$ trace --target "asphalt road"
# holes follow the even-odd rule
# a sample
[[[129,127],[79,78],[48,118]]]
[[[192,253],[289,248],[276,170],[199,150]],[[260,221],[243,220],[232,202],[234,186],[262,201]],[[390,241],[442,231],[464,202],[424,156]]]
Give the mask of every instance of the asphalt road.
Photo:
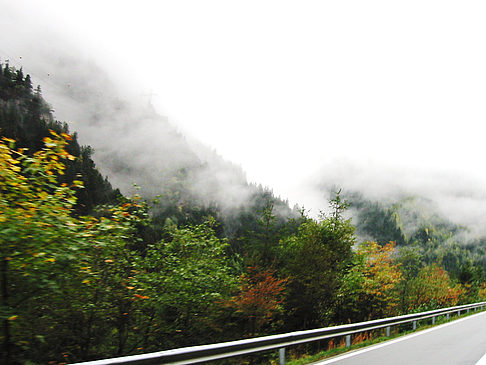
[[[315,363],[322,365],[326,364],[341,365],[383,365],[387,364],[396,365],[475,365],[486,353],[486,311],[442,325],[408,335],[399,338],[341,355],[330,359]],[[486,365],[486,356],[480,362]]]

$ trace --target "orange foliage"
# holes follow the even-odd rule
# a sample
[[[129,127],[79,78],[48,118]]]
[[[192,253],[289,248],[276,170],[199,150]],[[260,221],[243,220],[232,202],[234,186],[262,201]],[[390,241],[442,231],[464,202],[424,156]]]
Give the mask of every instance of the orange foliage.
[[[353,337],[352,344],[353,345],[361,343],[367,341],[371,341],[373,338],[372,332],[370,331],[364,331],[366,332],[361,332]]]
[[[409,300],[409,309],[412,310],[421,307],[427,307],[431,308],[436,307],[444,307],[457,305],[461,295],[465,292],[464,288],[460,285],[453,286],[448,273],[442,268],[434,264],[422,268],[417,277],[412,284]]]
[[[362,267],[364,278],[362,284],[362,288],[367,296],[372,298],[373,308],[370,308],[372,317],[387,315],[393,315],[398,303],[398,299],[396,293],[397,284],[403,279],[398,264],[393,264],[392,255],[395,249],[395,243],[391,242],[383,246],[375,242],[364,242],[358,249],[358,255],[364,256],[364,267]]]
[[[236,310],[237,313],[250,320],[251,326],[250,332],[253,334],[266,323],[270,322],[273,317],[281,310],[282,297],[287,279],[278,279],[274,277],[275,272],[270,270],[259,271],[258,267],[248,267],[248,273],[240,276],[240,280],[239,293],[228,301],[226,305]]]
[[[395,288],[396,284],[401,278],[401,274],[398,269],[399,265],[393,264],[391,255],[395,248],[395,243],[391,242],[381,247],[375,242],[368,242],[366,246],[361,246],[359,250],[359,254],[365,254],[367,258],[365,265],[365,276],[366,278],[363,286],[368,294],[374,295],[378,297],[385,298],[390,290]]]

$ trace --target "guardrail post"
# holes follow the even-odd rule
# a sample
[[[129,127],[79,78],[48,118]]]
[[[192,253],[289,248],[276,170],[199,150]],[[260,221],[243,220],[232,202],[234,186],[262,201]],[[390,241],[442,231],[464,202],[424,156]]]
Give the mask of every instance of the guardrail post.
[[[279,351],[279,365],[285,365],[286,363],[285,352],[285,348],[280,348]]]
[[[459,310],[458,309],[458,314],[456,315],[460,316],[461,315],[461,311]]]
[[[468,307],[466,313],[468,314],[469,313],[469,309]]]
[[[452,307],[401,316],[385,318],[354,324],[322,328],[317,331],[307,331],[295,332],[272,336],[268,339],[263,337],[192,347],[188,349],[182,348],[140,355],[125,356],[121,359],[111,359],[120,364],[135,364],[147,361],[161,363],[176,363],[180,361],[196,363],[208,357],[208,350],[214,350],[211,354],[211,359],[216,360],[246,354],[272,350],[276,356],[275,351],[279,350],[279,365],[286,365],[286,349],[283,345],[288,346],[294,343],[306,343],[331,337],[345,343],[348,348],[352,346],[352,335],[375,329],[385,329],[389,338],[391,334],[391,327],[400,324],[408,324],[413,323],[413,330],[416,330],[420,320],[431,318],[434,325],[438,319],[446,317],[448,321],[454,314],[466,310],[481,308],[482,310],[486,309],[486,301],[469,305]],[[89,362],[89,364],[99,364],[106,363],[104,359],[100,361]],[[84,362],[72,365],[88,365]]]

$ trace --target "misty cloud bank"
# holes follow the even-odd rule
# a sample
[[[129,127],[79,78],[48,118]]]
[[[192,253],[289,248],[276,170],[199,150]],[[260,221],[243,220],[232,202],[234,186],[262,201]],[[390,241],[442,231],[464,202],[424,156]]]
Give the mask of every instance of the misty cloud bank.
[[[438,169],[432,166],[428,169],[410,168],[380,163],[340,160],[322,167],[319,173],[315,174],[307,183],[307,190],[317,192],[328,196],[337,189],[342,189],[344,194],[359,193],[364,199],[380,202],[385,206],[390,206],[399,202],[402,204],[401,217],[405,232],[410,235],[417,228],[417,222],[424,221],[435,223],[439,220],[445,220],[466,228],[468,238],[473,239],[486,235],[486,187],[481,181],[467,176]]]
[[[44,26],[45,20],[27,16],[5,5],[0,18],[0,32],[4,35],[0,44],[0,60],[8,60],[12,66],[21,67],[32,76],[34,83],[42,86],[44,98],[53,105],[55,118],[68,122],[72,131],[79,132],[79,143],[92,146],[95,150],[94,159],[103,174],[108,176],[114,187],[118,187],[125,193],[133,193],[132,184],[137,183],[147,196],[163,193],[163,187],[172,185],[178,174],[191,174],[188,179],[193,182],[190,188],[205,202],[213,200],[224,206],[244,204],[249,195],[245,175],[241,168],[223,159],[212,149],[196,141],[189,141],[164,117],[159,115],[150,105],[148,97],[124,84],[129,75],[120,74],[114,82],[112,76],[118,72],[117,65],[104,64],[101,69],[85,49],[63,38],[59,29]],[[472,235],[486,235],[486,188],[483,182],[457,173],[451,173],[433,168],[414,168],[361,161],[358,157],[326,164],[296,190],[295,195],[314,216],[328,207],[329,191],[339,189],[345,192],[358,192],[368,199],[390,204],[410,196],[420,198],[424,214],[442,216],[457,224],[469,227]],[[415,218],[408,221],[408,229],[412,231]],[[304,180],[304,176],[295,176],[296,181]],[[105,70],[112,70],[110,76]],[[136,57],[127,53],[127,57]]]
[[[58,34],[35,25],[21,29],[22,21],[15,21],[17,14],[13,14],[0,30],[4,35],[8,31],[12,36],[0,45],[0,60],[18,68],[23,67],[25,72],[31,75],[34,85],[40,84],[44,98],[52,105],[54,115],[57,120],[68,122],[71,132],[77,132],[80,144],[91,146],[94,150],[93,158],[102,174],[107,177],[113,186],[128,195],[139,193],[148,198],[173,192],[182,188],[187,196],[198,200],[202,205],[216,204],[224,211],[248,204],[255,187],[248,184],[242,168],[224,159],[209,147],[198,141],[186,139],[165,117],[158,114],[150,103],[150,97],[123,84],[127,75],[120,74],[117,83],[90,57],[83,54],[82,50],[69,43]],[[31,42],[41,38],[44,42]],[[113,66],[108,64],[105,68]]]
[[[179,183],[175,180],[179,174],[181,179],[191,182],[192,193],[200,197],[205,204],[213,200],[223,206],[244,204],[249,194],[244,173],[240,168],[223,159],[213,150],[195,141],[190,142],[164,117],[159,115],[152,107],[147,99],[122,96],[108,79],[102,70],[93,64],[76,58],[63,55],[48,65],[52,69],[50,78],[57,87],[53,91],[45,89],[45,98],[54,105],[56,117],[68,121],[73,131],[78,131],[81,143],[91,145],[95,151],[94,158],[103,173],[107,175],[114,186],[118,187],[126,194],[134,193],[133,184],[137,184],[143,195],[149,197],[164,193],[164,187]]]

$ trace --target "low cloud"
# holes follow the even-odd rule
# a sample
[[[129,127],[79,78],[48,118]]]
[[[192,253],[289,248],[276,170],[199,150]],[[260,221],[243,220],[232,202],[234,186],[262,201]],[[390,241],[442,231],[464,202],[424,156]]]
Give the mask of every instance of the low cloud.
[[[204,204],[215,203],[224,210],[246,204],[252,191],[241,167],[223,159],[216,151],[200,142],[188,139],[165,117],[156,112],[150,102],[150,97],[137,90],[128,88],[123,79],[124,75],[120,75],[121,81],[115,81],[89,56],[55,32],[43,28],[38,24],[31,24],[22,29],[23,17],[13,11],[7,11],[1,18],[6,17],[15,21],[7,22],[8,26],[0,26],[1,33],[13,35],[0,48],[0,60],[18,68],[23,67],[25,73],[32,76],[34,84],[40,84],[44,98],[51,104],[55,119],[68,122],[71,132],[77,132],[80,144],[91,146],[95,152],[93,158],[103,175],[108,177],[113,186],[128,194],[140,192],[147,198],[166,193],[168,188],[176,186],[184,181],[186,192]],[[34,39],[43,39],[39,44]],[[137,185],[139,190],[135,190],[133,184]]]
[[[434,168],[414,168],[369,162],[365,163],[349,160],[340,160],[326,165],[305,184],[307,191],[313,191],[316,196],[324,196],[337,189],[342,189],[344,194],[359,193],[366,199],[381,202],[388,205],[401,201],[406,208],[406,199],[412,197],[416,200],[412,204],[420,206],[421,218],[431,221],[436,216],[467,228],[471,237],[486,236],[486,185],[480,180],[457,173]],[[407,234],[416,229],[413,225],[420,217],[407,217],[404,210],[401,215]]]

